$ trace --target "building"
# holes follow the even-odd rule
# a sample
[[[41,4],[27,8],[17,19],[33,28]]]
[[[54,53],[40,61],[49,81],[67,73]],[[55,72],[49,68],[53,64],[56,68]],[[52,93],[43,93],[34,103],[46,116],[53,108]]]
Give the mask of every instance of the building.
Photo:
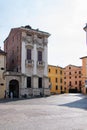
[[[82,67],[81,66],[69,65],[65,67],[64,70],[64,90],[67,92],[71,92],[72,93],[77,92],[81,92],[82,82]]]
[[[48,72],[49,82],[50,90],[52,94],[57,94],[64,93],[64,80],[63,82],[64,77],[63,68],[58,66],[48,65]]]
[[[46,95],[50,95],[50,93],[48,81],[48,38],[50,35],[49,33],[41,31],[38,29],[32,29],[31,26],[28,25],[26,26],[16,28],[12,28],[8,36],[4,42],[4,49],[7,54],[6,57],[6,68],[7,70],[5,74],[6,82],[6,88],[9,94],[9,97],[11,92],[13,93],[13,97],[33,96]]]
[[[6,54],[3,50],[2,51],[0,47],[0,98],[4,98],[5,94],[6,87],[5,86],[5,80],[3,74],[5,70],[6,66],[5,67],[6,61]]]
[[[79,59],[82,59],[82,93],[87,94],[87,56],[82,57]]]
[[[82,78],[82,93],[87,94],[87,56],[82,57],[80,58],[82,61],[82,75],[83,73]],[[86,33],[86,46],[87,44],[87,23],[86,25],[83,29]]]

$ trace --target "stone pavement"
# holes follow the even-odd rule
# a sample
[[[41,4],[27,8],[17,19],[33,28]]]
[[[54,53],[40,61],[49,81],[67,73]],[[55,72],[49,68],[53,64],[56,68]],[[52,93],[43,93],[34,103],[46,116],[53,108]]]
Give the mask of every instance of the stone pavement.
[[[34,99],[30,99],[13,101],[7,101],[3,102],[3,100],[0,104],[0,130],[87,130],[87,96],[86,96],[79,94],[64,94],[60,95],[56,95],[48,97],[38,98]]]

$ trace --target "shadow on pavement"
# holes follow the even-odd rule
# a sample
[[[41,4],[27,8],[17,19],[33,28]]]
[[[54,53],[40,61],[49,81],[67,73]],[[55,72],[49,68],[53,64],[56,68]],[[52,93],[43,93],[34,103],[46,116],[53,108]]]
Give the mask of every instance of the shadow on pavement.
[[[87,97],[86,97],[84,98],[83,98],[79,100],[72,102],[60,105],[58,106],[64,106],[74,108],[84,109],[87,110]]]
[[[0,99],[0,103],[5,103],[17,101],[24,100],[34,99],[37,98],[37,99],[49,97],[47,96],[42,96],[44,97],[38,96],[40,97],[36,96],[38,97],[34,97],[24,98],[15,98],[11,99],[11,98],[4,99]]]
[[[16,98],[12,99],[8,98],[9,99],[0,99],[0,103],[4,103],[16,101],[22,100],[26,100],[24,99],[20,99]]]

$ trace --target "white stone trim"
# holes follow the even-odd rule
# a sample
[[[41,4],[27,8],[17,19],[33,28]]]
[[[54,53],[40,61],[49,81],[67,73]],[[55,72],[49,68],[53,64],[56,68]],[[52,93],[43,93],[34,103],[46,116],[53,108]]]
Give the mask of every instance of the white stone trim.
[[[26,53],[25,43],[26,42],[22,41],[22,46],[21,51],[22,49],[21,54],[21,72],[24,73],[25,73],[25,65]]]

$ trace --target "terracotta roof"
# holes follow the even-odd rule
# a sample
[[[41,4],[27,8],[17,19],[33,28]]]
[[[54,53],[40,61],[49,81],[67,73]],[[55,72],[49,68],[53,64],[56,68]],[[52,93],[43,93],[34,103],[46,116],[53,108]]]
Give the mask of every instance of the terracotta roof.
[[[85,57],[81,57],[80,59],[87,58],[87,56],[83,56]]]

